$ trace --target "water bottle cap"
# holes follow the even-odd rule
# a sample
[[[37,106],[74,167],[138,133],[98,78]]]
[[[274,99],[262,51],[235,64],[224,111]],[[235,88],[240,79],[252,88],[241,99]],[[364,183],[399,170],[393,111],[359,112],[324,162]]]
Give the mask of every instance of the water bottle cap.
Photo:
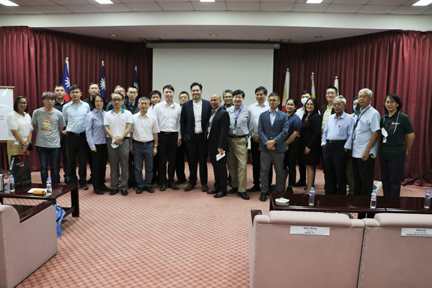
[[[314,187],[311,187],[311,190],[314,190]]]
[[[425,191],[428,193],[431,193],[430,190]]]
[[[47,178],[47,180],[51,180],[51,178]]]
[[[376,190],[371,191],[374,193],[376,193]]]
[[[14,178],[13,175],[10,175],[10,178]]]

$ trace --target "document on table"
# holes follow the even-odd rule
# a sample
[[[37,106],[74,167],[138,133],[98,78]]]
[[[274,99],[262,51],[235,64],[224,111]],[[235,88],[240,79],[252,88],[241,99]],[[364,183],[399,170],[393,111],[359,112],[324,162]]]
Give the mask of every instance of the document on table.
[[[226,154],[224,150],[222,156],[221,154],[217,154],[216,156],[216,160],[218,161],[224,157],[226,156]]]

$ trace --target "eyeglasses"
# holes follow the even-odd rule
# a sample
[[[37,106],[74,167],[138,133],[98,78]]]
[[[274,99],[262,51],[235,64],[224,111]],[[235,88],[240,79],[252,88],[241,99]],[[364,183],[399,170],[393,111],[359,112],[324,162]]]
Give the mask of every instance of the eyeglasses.
[[[116,98],[115,98],[111,100],[113,101],[111,102],[118,102],[122,101],[122,99]]]
[[[23,104],[24,106],[24,104],[27,105],[27,102],[19,102],[19,104]]]
[[[137,92],[135,91],[131,91],[127,93],[131,94],[137,94]]]
[[[72,91],[71,94],[80,94],[82,92],[78,91]]]
[[[270,99],[267,101],[272,102],[277,102],[280,100],[274,99]]]

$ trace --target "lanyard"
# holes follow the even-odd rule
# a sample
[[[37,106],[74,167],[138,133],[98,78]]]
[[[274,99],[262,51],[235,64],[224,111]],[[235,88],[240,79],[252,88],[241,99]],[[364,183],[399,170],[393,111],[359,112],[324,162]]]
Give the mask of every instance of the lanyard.
[[[368,107],[361,111],[360,115],[358,117],[353,130],[355,131],[359,121],[360,121],[361,117],[365,114],[368,109],[372,107],[371,106],[370,104]]]
[[[387,118],[391,121],[389,121],[388,122],[384,124],[386,130],[388,133],[389,129],[390,123],[392,123],[392,120],[390,118],[390,117]],[[398,124],[398,121],[400,113],[399,111],[397,117],[395,124],[395,128],[392,134],[394,134],[396,132]]]
[[[237,127],[237,124],[238,118],[241,112],[244,105],[242,104],[238,112],[238,114],[236,114],[236,111],[234,106],[234,110],[235,122],[234,127]]]

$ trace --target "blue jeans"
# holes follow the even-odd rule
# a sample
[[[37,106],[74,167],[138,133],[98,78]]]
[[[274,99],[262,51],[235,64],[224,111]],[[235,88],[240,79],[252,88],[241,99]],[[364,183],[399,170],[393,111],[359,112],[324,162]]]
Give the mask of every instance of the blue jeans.
[[[36,146],[36,148],[39,159],[41,166],[41,179],[43,184],[46,184],[46,181],[49,176],[48,173],[48,164],[51,169],[51,178],[52,184],[59,184],[60,180],[59,169],[60,171],[59,162],[60,152],[60,148],[48,148]]]
[[[142,188],[151,187],[151,183],[153,175],[153,157],[154,141],[146,144],[134,140],[133,143],[134,168],[135,175],[135,179],[137,183],[137,188]],[[143,161],[145,161],[145,181],[143,181],[143,177],[142,173],[143,167]]]

